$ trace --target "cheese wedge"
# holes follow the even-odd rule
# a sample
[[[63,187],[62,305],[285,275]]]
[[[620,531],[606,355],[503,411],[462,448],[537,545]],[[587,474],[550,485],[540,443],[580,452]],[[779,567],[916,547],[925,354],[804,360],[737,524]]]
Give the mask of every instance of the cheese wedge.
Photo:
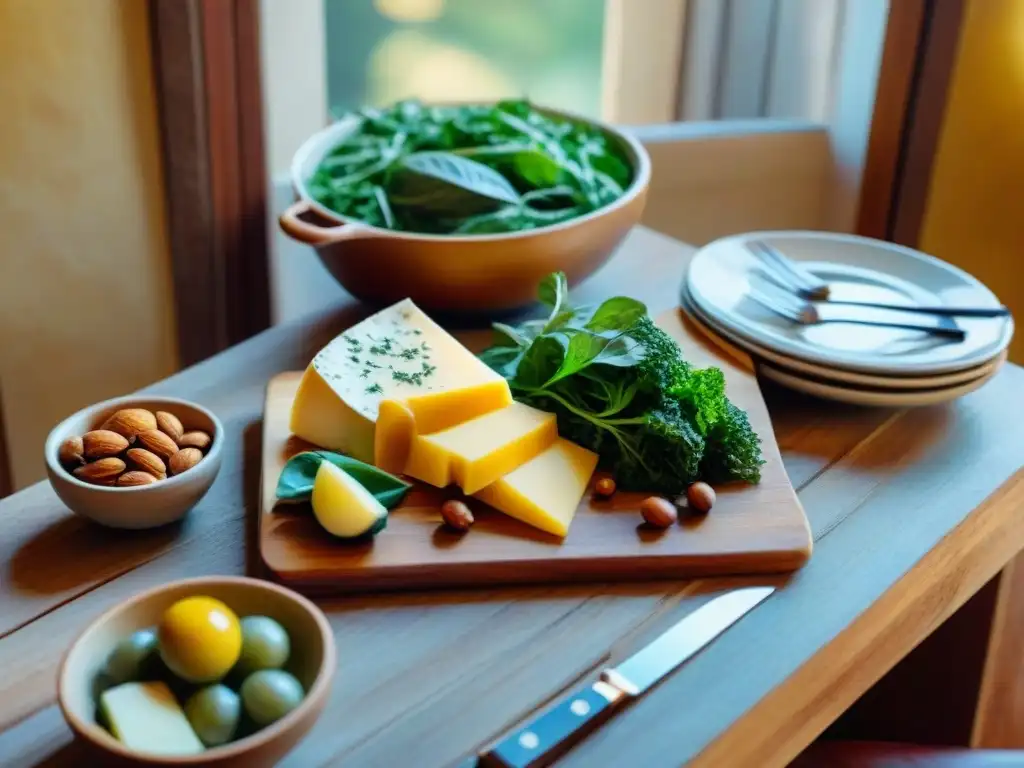
[[[477,492],[536,456],[552,445],[558,436],[555,415],[514,401],[508,406],[436,433],[413,437],[403,473],[438,487],[444,487],[453,483],[469,494]]]
[[[418,433],[427,434],[437,432],[512,403],[512,396],[506,382],[408,300],[404,300],[375,314],[334,339],[317,354],[304,373],[291,411],[291,432],[320,447],[345,453],[365,462],[374,461],[374,434],[380,404],[384,399],[399,402],[406,408]]]
[[[560,537],[565,536],[597,464],[598,455],[567,440],[559,438],[550,448],[475,494],[476,497],[498,510],[537,528]]]
[[[104,691],[99,698],[99,709],[112,734],[128,748],[137,752],[158,755],[194,755],[204,751],[204,747],[166,683],[158,682],[130,682]]]

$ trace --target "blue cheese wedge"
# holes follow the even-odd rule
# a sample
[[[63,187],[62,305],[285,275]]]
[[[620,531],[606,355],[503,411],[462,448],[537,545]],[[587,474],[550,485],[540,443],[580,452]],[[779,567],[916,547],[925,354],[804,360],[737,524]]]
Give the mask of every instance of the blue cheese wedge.
[[[100,696],[101,713],[113,735],[128,748],[140,752],[157,755],[194,755],[204,751],[204,746],[190,725],[182,709],[165,682],[128,682],[105,691]]]
[[[385,400],[400,402],[408,410],[419,434],[434,433],[513,403],[508,383],[433,321],[410,300],[403,300],[373,315],[334,339],[315,356],[303,375],[291,412],[290,429],[295,435],[323,448],[344,453],[365,462],[374,463],[374,439],[380,404]]]

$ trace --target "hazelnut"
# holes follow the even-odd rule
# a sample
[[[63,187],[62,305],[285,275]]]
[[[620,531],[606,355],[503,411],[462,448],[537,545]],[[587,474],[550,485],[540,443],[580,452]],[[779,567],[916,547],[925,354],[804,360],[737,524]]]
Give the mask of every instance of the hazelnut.
[[[652,496],[644,499],[641,505],[641,513],[645,522],[650,525],[657,528],[666,528],[674,524],[678,518],[678,514],[676,508],[671,502],[664,498]]]
[[[460,531],[466,531],[474,524],[474,517],[470,509],[464,502],[457,500],[448,500],[441,505],[441,515],[446,525],[453,529]]]
[[[707,513],[713,506],[716,500],[716,494],[713,488],[705,482],[696,482],[689,486],[686,494],[688,507],[701,514]]]
[[[614,479],[609,476],[602,476],[595,482],[595,493],[598,495],[606,498],[612,496],[616,490],[616,484]]]

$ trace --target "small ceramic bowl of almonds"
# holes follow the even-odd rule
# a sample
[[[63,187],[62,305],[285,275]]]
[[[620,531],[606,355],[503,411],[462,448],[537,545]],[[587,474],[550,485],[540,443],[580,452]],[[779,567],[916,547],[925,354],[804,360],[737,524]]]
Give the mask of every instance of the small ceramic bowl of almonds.
[[[132,529],[152,528],[181,519],[208,491],[220,469],[223,426],[214,414],[197,404],[171,397],[131,397],[105,401],[81,410],[54,427],[46,441],[45,454],[48,476],[56,494],[75,513],[109,527]]]

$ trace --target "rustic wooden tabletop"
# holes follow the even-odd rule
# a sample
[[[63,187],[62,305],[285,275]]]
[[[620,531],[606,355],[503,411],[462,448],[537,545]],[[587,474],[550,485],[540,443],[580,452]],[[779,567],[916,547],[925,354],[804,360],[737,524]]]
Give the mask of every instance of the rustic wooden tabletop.
[[[775,579],[781,590],[639,701],[581,743],[560,764],[576,766],[627,765],[783,766],[879,678],[1015,556],[1024,536],[1024,409],[1012,406],[1024,389],[1024,372],[1010,364],[986,387],[948,406],[905,411],[844,407],[765,388],[785,464],[810,519],[816,548],[809,564],[791,577]],[[457,762],[573,682],[632,651],[720,590],[751,579],[704,579],[689,581],[405,593],[319,600],[338,636],[339,668],[329,705],[313,731],[286,759],[283,765],[440,766]],[[139,533],[102,530],[71,516],[44,483],[0,501],[0,765],[80,765],[81,755],[55,704],[55,674],[62,653],[78,631],[99,613],[140,590],[181,577],[211,574],[261,573],[253,545],[259,480],[259,430],[266,380],[276,372],[302,368],[317,349],[366,310],[354,304],[299,322],[278,327],[149,389],[196,400],[218,412],[228,432],[223,468],[212,490],[181,527]],[[624,293],[644,299],[653,312],[671,307],[692,248],[642,229],[634,232],[612,262],[577,290],[582,299]]]

